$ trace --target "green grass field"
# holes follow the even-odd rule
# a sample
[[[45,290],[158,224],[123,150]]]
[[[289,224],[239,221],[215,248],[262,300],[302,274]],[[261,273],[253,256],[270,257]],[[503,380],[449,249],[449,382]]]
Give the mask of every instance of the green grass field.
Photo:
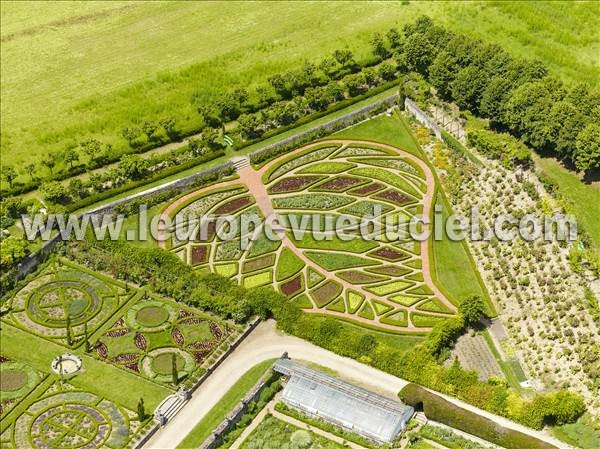
[[[567,81],[583,80],[593,82],[598,74],[598,39],[593,29],[598,7],[592,3],[535,2],[436,3],[272,2],[266,7],[244,2],[70,2],[57,8],[51,2],[2,2],[1,18],[2,60],[2,154],[4,161],[17,166],[90,137],[114,144],[116,150],[125,144],[120,134],[122,128],[133,122],[173,115],[185,129],[199,124],[193,97],[199,102],[227,88],[240,85],[250,88],[262,83],[272,74],[298,65],[305,59],[318,60],[333,50],[347,45],[359,60],[368,54],[370,33],[402,25],[425,13],[458,31],[494,40],[517,54],[541,59]]]
[[[536,167],[545,175],[557,184],[559,188],[559,192],[566,197],[569,203],[568,206],[575,214],[581,225],[590,236],[597,255],[600,257],[600,222],[597,217],[600,217],[600,182],[586,183],[582,182],[581,177],[563,167],[559,162],[552,158],[544,158],[535,156]]]

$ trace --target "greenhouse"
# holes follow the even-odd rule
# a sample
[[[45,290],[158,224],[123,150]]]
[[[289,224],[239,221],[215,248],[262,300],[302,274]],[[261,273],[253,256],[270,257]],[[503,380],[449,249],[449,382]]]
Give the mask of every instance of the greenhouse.
[[[398,401],[392,400],[309,368],[288,359],[280,359],[273,368],[278,372],[288,377],[281,399],[289,406],[297,409],[313,417],[319,418],[375,441],[383,443],[390,443],[399,436],[414,413],[414,409]]]

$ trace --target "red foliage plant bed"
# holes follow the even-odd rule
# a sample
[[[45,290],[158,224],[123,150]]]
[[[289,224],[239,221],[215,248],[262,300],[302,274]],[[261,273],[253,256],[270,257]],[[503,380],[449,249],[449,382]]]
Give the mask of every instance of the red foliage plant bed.
[[[145,351],[147,347],[147,340],[145,336],[141,333],[136,333],[135,336],[134,341],[137,348],[143,351]]]
[[[364,181],[358,178],[346,176],[341,176],[327,181],[317,186],[315,190],[339,192],[346,190],[351,187]]]
[[[112,329],[105,333],[105,336],[110,337],[120,337],[125,335],[129,333],[129,329],[125,328],[122,328],[118,329]]]
[[[216,233],[216,220],[206,220],[202,221],[195,241],[202,242],[206,242],[211,241],[214,237]]]
[[[215,215],[229,214],[237,211],[247,206],[252,202],[249,196],[234,199],[218,207],[214,212]]]
[[[209,326],[211,333],[216,340],[221,340],[223,336],[223,332],[221,328],[217,323],[213,322],[211,322]]]
[[[192,313],[186,310],[181,309],[178,314],[179,318],[183,318],[188,317],[193,315]]]
[[[322,178],[318,176],[298,176],[296,177],[284,178],[273,185],[269,190],[273,193],[281,193],[292,192],[300,190]]]
[[[100,342],[96,344],[96,348],[95,348],[98,354],[101,358],[106,358],[108,354],[108,350],[106,345],[104,343]]]
[[[284,295],[289,297],[293,295],[302,289],[302,274],[299,275],[292,279],[286,282],[281,285],[281,291]]]
[[[380,190],[386,187],[382,184],[376,183],[371,183],[367,185],[353,189],[349,193],[355,194],[353,195],[365,196]]]
[[[196,342],[190,345],[189,346],[193,349],[197,350],[208,351],[212,349],[215,345],[215,341],[204,341],[200,342]]]
[[[186,325],[192,325],[199,324],[205,321],[205,319],[197,317],[191,317],[181,321],[181,324]]]
[[[132,363],[130,364],[126,364],[125,367],[135,372],[139,373],[139,367],[137,363]]]
[[[328,304],[334,299],[339,296],[342,290],[341,285],[331,280],[327,280],[324,284],[312,291],[311,294],[315,301],[317,306],[322,307]]]
[[[179,346],[183,346],[184,342],[184,337],[180,330],[176,327],[172,329],[171,335],[174,342]]]
[[[386,190],[386,191],[379,193],[374,196],[376,198],[381,199],[401,205],[409,204],[414,199],[406,195],[395,190]]]
[[[192,265],[196,265],[201,264],[207,262],[208,258],[208,247],[206,246],[193,246],[192,248],[191,255],[191,259]]]
[[[210,353],[210,351],[199,351],[193,353],[195,361],[197,364],[201,364],[208,356]]]
[[[408,255],[404,253],[389,247],[384,247],[371,252],[369,255],[393,261],[403,260],[409,257]]]
[[[132,362],[137,361],[139,357],[139,354],[133,353],[127,353],[123,354],[120,354],[110,359],[111,362],[115,363],[124,364],[128,364]]]

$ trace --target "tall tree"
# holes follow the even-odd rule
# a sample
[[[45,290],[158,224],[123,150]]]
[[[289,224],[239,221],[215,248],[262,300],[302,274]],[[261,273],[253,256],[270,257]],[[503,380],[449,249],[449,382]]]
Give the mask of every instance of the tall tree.
[[[4,180],[9,183],[10,188],[14,187],[13,186],[14,181],[18,176],[17,172],[16,171],[13,167],[9,166],[4,166],[2,167],[2,171],[1,173]]]
[[[377,58],[381,60],[385,59],[389,57],[390,53],[386,46],[383,38],[381,34],[376,32],[373,35],[370,42],[372,48],[372,52]]]
[[[36,167],[35,163],[32,162],[25,165],[25,169],[29,175],[32,182],[34,181],[34,174]]]
[[[145,420],[146,418],[145,406],[143,398],[140,398],[138,402],[137,407],[138,420],[141,422]]]
[[[467,298],[462,301],[459,305],[458,310],[464,319],[464,321],[467,326],[471,326],[475,325],[484,317],[485,305],[483,300],[479,295],[475,295]]]
[[[593,123],[586,126],[586,127],[578,136],[576,142],[576,149],[574,155],[574,163],[579,170],[587,172],[592,170],[596,170],[600,169],[600,125]]]
[[[171,361],[172,367],[172,381],[175,386],[179,383],[179,378],[177,366],[177,361],[176,354],[172,353]]]
[[[77,152],[76,148],[67,148],[63,153],[63,158],[64,162],[69,164],[71,169],[73,168],[73,163],[79,161],[80,157],[78,152]]]
[[[45,166],[50,170],[51,176],[53,176],[53,170],[56,165],[57,161],[57,157],[55,153],[48,153],[46,157],[42,160],[42,164]]]

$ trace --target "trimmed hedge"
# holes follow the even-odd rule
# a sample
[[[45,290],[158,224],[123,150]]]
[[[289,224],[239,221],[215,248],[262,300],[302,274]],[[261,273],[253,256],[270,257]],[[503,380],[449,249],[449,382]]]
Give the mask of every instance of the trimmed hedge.
[[[399,392],[400,399],[407,404],[414,407],[422,404],[424,412],[428,419],[434,420],[479,437],[508,449],[559,449],[553,445],[518,431],[504,427],[489,419],[464,409],[417,385],[410,383]]]

